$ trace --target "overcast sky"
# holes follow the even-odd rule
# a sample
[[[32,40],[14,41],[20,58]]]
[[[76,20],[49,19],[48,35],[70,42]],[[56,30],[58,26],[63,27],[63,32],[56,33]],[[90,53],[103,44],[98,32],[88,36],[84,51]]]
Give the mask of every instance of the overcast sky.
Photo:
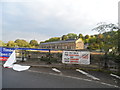
[[[118,22],[118,1],[120,0],[2,0],[2,4],[1,2],[0,5],[0,15],[0,20],[3,20],[0,22],[0,26],[2,26],[1,31],[2,29],[2,40],[5,42],[10,41],[8,40],[24,39],[28,41],[32,40],[33,39],[37,40],[38,42],[43,41],[51,37],[59,37],[66,34],[70,33],[74,33],[78,34],[81,33],[84,35],[93,35],[99,33],[95,31],[90,31],[100,22],[104,22],[117,24]]]

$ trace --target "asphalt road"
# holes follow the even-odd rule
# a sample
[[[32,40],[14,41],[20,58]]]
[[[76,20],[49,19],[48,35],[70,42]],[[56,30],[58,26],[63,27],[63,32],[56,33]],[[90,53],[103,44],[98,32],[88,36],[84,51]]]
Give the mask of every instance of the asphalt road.
[[[91,81],[87,81],[80,79],[73,78],[69,77],[65,77],[61,75],[62,76],[58,75],[59,76],[45,73],[40,73],[28,71],[18,72],[11,69],[5,68],[3,68],[2,79],[3,77],[2,82],[2,88],[116,88],[108,85],[105,85],[97,82]]]

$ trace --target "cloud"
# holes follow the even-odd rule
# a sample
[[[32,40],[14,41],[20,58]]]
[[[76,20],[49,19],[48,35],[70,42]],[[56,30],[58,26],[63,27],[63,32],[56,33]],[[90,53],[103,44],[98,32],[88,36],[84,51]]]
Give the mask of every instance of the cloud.
[[[31,40],[37,40],[39,42],[42,40],[46,40],[50,38],[49,36],[44,35],[34,32],[35,33],[31,32],[27,33],[29,32],[24,32],[24,33],[20,31],[17,31],[13,32],[9,31],[7,32],[3,32],[3,36],[2,40],[6,42],[8,41],[8,38],[10,38],[10,40],[15,41],[17,39],[23,39],[29,42]]]
[[[103,0],[105,1],[99,0],[67,0],[50,0],[48,1],[44,0],[40,0],[40,2],[28,3],[29,4],[24,3],[25,6],[29,9],[28,12],[29,13],[31,13],[30,18],[36,21],[41,22],[47,21],[50,22],[49,19],[50,18],[54,18],[57,20],[55,21],[61,22],[66,25],[68,25],[75,29],[77,29],[81,27],[81,26],[86,24],[87,25],[91,25],[92,22],[93,24],[93,25],[99,22],[103,21],[116,23],[117,21],[117,17],[118,13],[117,8],[117,1],[119,0]]]
[[[0,14],[0,40],[2,40],[2,14]],[[0,2],[0,13],[2,13],[2,4]]]
[[[44,40],[49,37],[54,37],[58,36],[58,37],[64,34],[71,33],[71,32],[79,34],[80,33],[85,34],[83,35],[90,34],[94,34],[98,32],[94,31],[90,31],[96,26],[97,23],[102,22],[106,22],[115,23],[116,25],[118,18],[118,9],[117,11],[118,5],[117,7],[118,0],[5,0],[3,1],[4,5],[4,13],[3,11],[4,17],[3,16],[4,24],[4,32],[7,33],[7,31],[18,32],[22,32],[24,38],[29,39],[31,38],[32,33],[36,32],[37,34],[35,35],[41,36],[41,39],[38,40]],[[14,38],[18,36],[16,35],[15,35]],[[10,35],[9,38],[5,38],[8,39],[10,39]],[[12,35],[11,38],[12,39],[13,39]],[[19,37],[22,37],[22,33],[21,36]],[[29,36],[27,35],[28,33],[29,35]],[[25,36],[24,34],[25,32]]]

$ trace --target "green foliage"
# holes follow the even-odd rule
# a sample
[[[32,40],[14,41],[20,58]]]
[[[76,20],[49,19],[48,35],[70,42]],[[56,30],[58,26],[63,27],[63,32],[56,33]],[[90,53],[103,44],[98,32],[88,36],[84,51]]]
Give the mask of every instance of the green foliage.
[[[41,41],[40,44],[43,43],[45,43],[45,41]]]
[[[77,34],[72,33],[68,33],[68,35],[67,33],[68,39],[77,39]]]
[[[99,39],[103,39],[104,38],[103,34],[98,34],[97,38]]]
[[[95,50],[100,49],[100,45],[94,42],[90,44],[89,47],[91,50]]]
[[[83,40],[83,36],[84,35],[80,34],[79,33],[78,38],[82,38]]]
[[[77,34],[69,33],[66,35],[61,36],[63,37],[54,37],[49,39],[45,41],[39,42],[41,43],[50,42],[64,40],[70,39],[74,39],[78,37],[78,38],[82,38],[84,42],[84,44],[88,44],[88,49],[92,50],[96,50],[98,49],[106,51],[107,50],[110,48],[113,48],[113,46],[116,50],[118,43],[118,38],[117,40],[118,36],[118,31],[109,31],[111,32],[106,32],[102,34],[94,35],[88,35],[82,36],[84,35],[80,34],[77,36]],[[32,40],[28,43],[27,41],[18,39],[16,40],[13,42],[14,41],[9,41],[7,44],[8,47],[16,47],[14,46],[23,47],[28,47],[35,48],[39,47],[38,42],[36,40]],[[4,44],[2,41],[0,42]]]
[[[120,43],[120,40],[118,40],[118,37],[120,37],[120,30],[118,31],[114,31],[112,30],[118,28],[113,24],[106,24],[102,25],[102,24],[93,29],[94,30],[98,31],[99,32],[101,33],[100,34],[92,35],[86,35],[84,36],[80,33],[77,37],[77,34],[73,33],[69,33],[65,35],[63,35],[60,37],[53,37],[45,41],[41,41],[40,44],[42,43],[49,42],[64,40],[71,39],[75,39],[82,38],[84,42],[84,44],[88,46],[88,49],[92,50],[96,50],[98,49],[104,51],[108,51],[108,49],[114,48],[114,50],[115,50],[119,49],[119,52],[120,50],[120,48],[117,46],[120,45],[118,42]],[[36,40],[32,40],[28,43],[27,41],[18,39],[16,40],[13,42],[14,41],[9,41],[6,45],[4,42],[0,41],[0,46],[5,46],[7,45],[9,47],[16,47],[14,46],[23,47],[29,47],[34,48],[39,47],[39,45],[37,41]],[[111,28],[110,30],[112,31],[107,32],[107,31],[103,33],[100,32],[102,32],[106,30],[106,28],[109,29],[107,28]]]
[[[29,43],[25,40],[22,40],[19,39],[15,40],[16,45],[19,47],[30,47]]]
[[[100,33],[97,38],[97,41],[96,42],[100,45],[100,49],[104,49],[105,52],[108,52],[108,50],[114,48],[112,47],[117,48],[118,46],[117,47],[118,43],[117,45],[118,42],[118,35],[116,30],[115,32],[114,29],[118,30],[117,29],[119,28],[114,24],[110,23],[111,24],[102,23],[101,22],[98,26],[93,29],[94,30],[98,31]],[[101,34],[102,33],[104,34]]]
[[[86,44],[89,43],[89,39],[84,39],[84,43]]]
[[[49,42],[58,41],[60,40],[60,37],[55,37],[51,38],[45,41],[45,42]],[[42,43],[43,43],[43,42],[42,41]]]
[[[7,46],[10,47],[15,47],[16,45],[17,44],[13,42],[15,41],[8,41]]]
[[[68,36],[67,35],[63,35],[61,38],[63,39],[61,40],[67,40],[68,38]]]
[[[92,36],[89,40],[90,45],[91,44],[95,42],[96,42],[97,38],[93,37]]]
[[[6,45],[1,39],[0,42],[0,46],[6,46]]]
[[[85,39],[89,39],[89,37],[91,36],[87,35],[86,34]]]
[[[32,46],[38,46],[38,42],[35,40],[31,40],[29,44]]]
[[[0,46],[3,46],[3,43],[0,39]]]

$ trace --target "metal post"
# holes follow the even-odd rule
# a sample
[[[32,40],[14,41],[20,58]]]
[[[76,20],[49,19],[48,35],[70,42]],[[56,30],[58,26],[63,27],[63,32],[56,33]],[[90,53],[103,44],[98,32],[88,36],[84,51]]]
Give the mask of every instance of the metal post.
[[[24,51],[22,49],[22,62],[24,62]]]
[[[104,59],[104,68],[107,69],[108,67],[108,59],[107,52],[105,52]]]
[[[49,56],[48,54],[49,59],[48,64],[51,64],[51,51],[50,53],[51,50],[49,48]]]
[[[118,31],[118,59],[117,57],[118,63],[118,73],[120,76],[120,28]]]

